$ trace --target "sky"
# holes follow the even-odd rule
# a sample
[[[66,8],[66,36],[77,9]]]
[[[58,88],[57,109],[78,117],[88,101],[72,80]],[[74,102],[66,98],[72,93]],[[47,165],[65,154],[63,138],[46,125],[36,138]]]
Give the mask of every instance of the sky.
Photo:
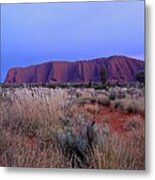
[[[21,67],[53,60],[59,61],[64,60],[72,61],[79,60],[85,60],[100,57],[105,57],[113,55],[123,55],[135,57],[144,60],[144,1],[139,1],[128,0],[130,1],[106,2],[89,2],[67,3],[45,3],[23,4],[1,4],[1,50],[0,48],[1,56],[1,81],[4,81],[8,70],[13,67]]]

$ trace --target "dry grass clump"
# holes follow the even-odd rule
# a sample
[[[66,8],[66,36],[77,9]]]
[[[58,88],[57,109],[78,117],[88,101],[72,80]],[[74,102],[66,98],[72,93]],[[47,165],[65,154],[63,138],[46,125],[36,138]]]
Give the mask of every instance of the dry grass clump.
[[[134,99],[128,98],[124,99],[116,100],[113,102],[112,107],[127,111],[127,112],[134,113],[139,113],[143,114],[145,113],[144,104],[144,97],[140,97],[139,99]]]
[[[126,110],[129,112],[136,113],[140,113],[144,114],[145,112],[144,102],[144,98],[142,97],[138,99],[130,100],[126,101],[126,104],[124,105]]]
[[[100,108],[98,104],[84,104],[84,107],[83,105],[84,110],[85,110],[90,113],[95,115],[96,114],[100,111]]]
[[[68,163],[66,159],[62,153],[62,149],[58,148],[57,148],[52,144],[47,148],[43,147],[41,148],[39,142],[38,144],[34,144],[36,143],[30,145],[30,143],[25,137],[21,135],[17,135],[16,137],[9,137],[8,140],[10,143],[9,147],[6,149],[0,157],[1,166],[12,167],[44,167],[62,168],[69,167]]]
[[[8,143],[6,136],[4,131],[3,133],[3,131],[0,127],[0,156],[3,154],[8,147],[9,145],[9,141]]]
[[[82,105],[87,104],[96,104],[104,106],[110,106],[110,101],[108,97],[109,96],[104,95],[100,96],[102,95],[94,97],[86,98],[81,98],[81,97],[77,99],[76,100],[75,102]]]
[[[128,139],[128,141],[116,136],[117,135],[113,136],[110,135],[110,137],[107,137],[103,143],[97,146],[96,147],[93,155],[87,158],[90,158],[92,161],[92,167],[99,169],[143,169],[145,168],[144,161],[145,156],[144,149],[144,139],[140,138],[138,140]]]
[[[143,137],[144,139],[144,132],[145,130],[144,125],[144,121],[139,114],[138,116],[134,116],[127,119],[123,126],[124,130],[130,132],[134,138],[137,137],[135,138]]]
[[[98,100],[98,104],[104,106],[110,106],[110,102],[109,98],[105,96],[106,97],[99,98]]]

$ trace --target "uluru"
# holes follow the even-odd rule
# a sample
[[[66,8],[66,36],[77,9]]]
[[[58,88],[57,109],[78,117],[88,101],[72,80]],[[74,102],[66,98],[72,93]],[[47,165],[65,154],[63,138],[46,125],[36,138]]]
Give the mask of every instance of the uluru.
[[[9,69],[9,70],[5,79],[5,83],[48,83],[57,82],[61,83],[68,82],[88,82],[93,81],[97,82],[100,81],[100,70],[102,66],[106,69],[109,81],[115,80],[128,82],[130,81],[134,81],[137,73],[141,71],[144,71],[145,67],[145,65],[144,61],[129,57],[125,56],[118,56],[114,56],[97,58],[88,60],[70,61],[54,61],[46,62],[41,64],[33,65],[26,67],[16,67]]]

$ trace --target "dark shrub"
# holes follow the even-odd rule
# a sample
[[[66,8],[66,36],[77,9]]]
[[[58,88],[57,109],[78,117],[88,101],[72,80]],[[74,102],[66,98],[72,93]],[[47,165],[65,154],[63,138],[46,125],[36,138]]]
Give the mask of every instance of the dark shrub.
[[[123,91],[118,91],[117,96],[117,98],[122,99],[126,97],[126,93]]]
[[[109,98],[111,100],[115,100],[116,98],[116,94],[113,90],[111,93],[110,91]]]

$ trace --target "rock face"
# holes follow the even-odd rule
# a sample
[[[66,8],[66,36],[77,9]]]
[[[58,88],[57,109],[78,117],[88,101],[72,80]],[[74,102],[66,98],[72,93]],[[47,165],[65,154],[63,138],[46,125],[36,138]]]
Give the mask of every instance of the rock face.
[[[108,80],[110,81],[114,80],[123,81],[131,81],[135,80],[135,75],[140,71],[144,71],[144,65],[145,67],[144,61],[142,61],[135,59],[123,56],[111,56],[107,58],[98,58],[91,60],[87,61],[85,60],[73,62],[61,61],[53,61],[37,65],[35,65],[27,67],[13,68],[8,71],[5,81],[5,83],[24,83],[57,82],[61,82],[59,83],[68,82],[81,82],[100,81],[100,71],[103,66],[106,70],[108,75]]]

